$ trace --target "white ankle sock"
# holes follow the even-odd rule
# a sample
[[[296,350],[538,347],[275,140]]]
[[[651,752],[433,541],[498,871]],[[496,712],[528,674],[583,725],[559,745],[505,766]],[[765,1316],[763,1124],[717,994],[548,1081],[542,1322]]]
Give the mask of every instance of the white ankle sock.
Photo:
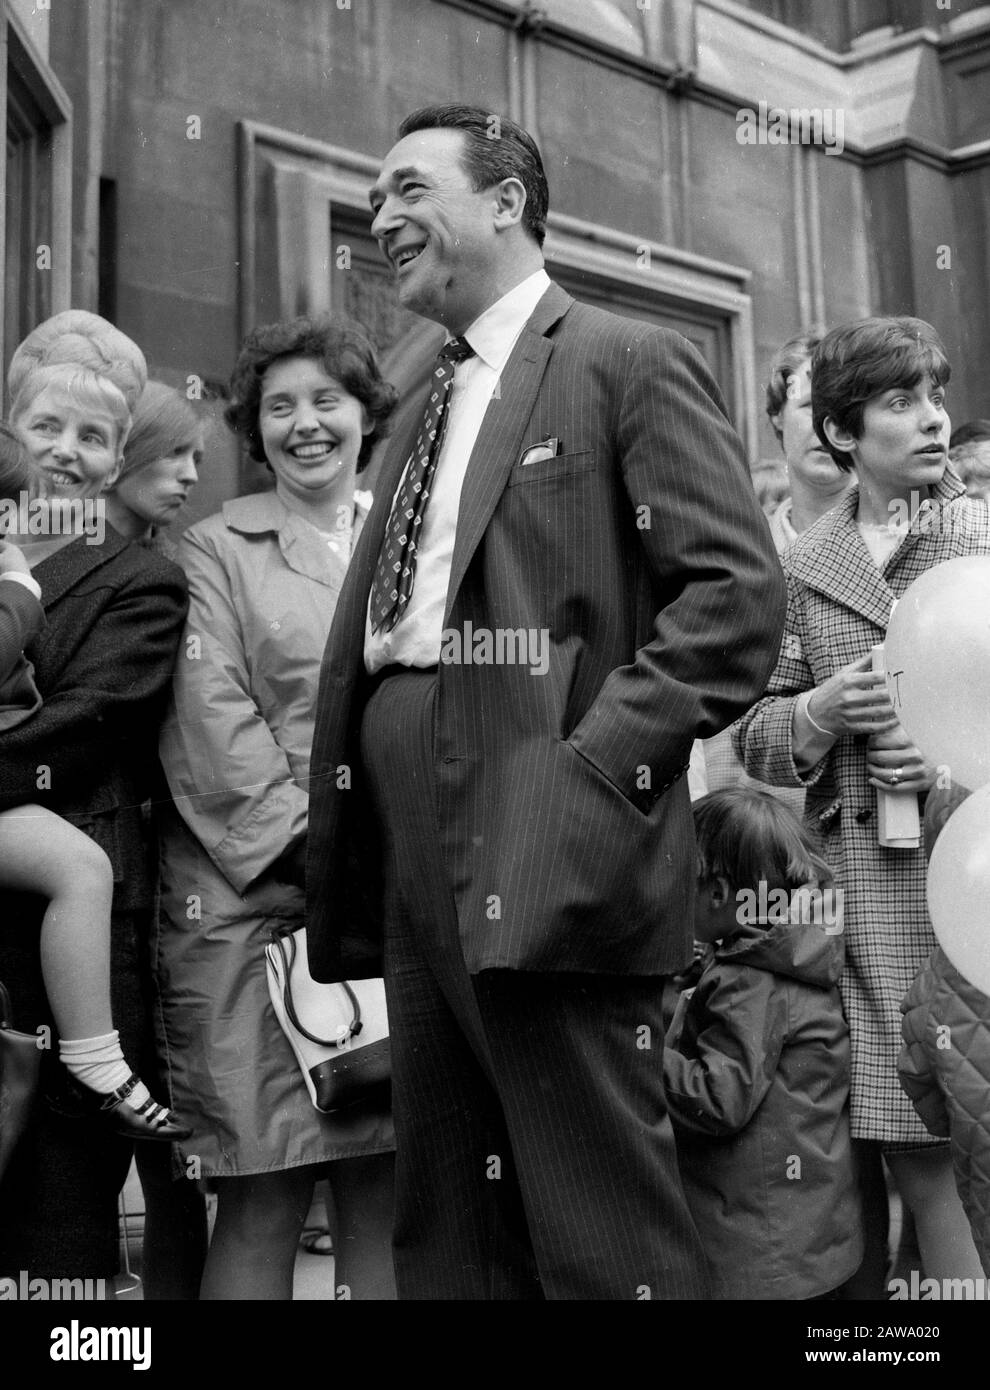
[[[76,1080],[94,1091],[105,1094],[114,1091],[128,1080],[132,1073],[119,1045],[119,1033],[115,1030],[109,1034],[85,1039],[59,1039],[59,1058]],[[132,1108],[137,1109],[149,1098],[149,1091],[141,1081],[125,1100]]]

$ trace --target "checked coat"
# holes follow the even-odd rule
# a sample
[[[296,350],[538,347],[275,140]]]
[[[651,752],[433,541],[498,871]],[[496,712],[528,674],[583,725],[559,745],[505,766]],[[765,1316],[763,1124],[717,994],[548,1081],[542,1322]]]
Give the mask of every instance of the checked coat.
[[[738,722],[733,739],[750,775],[775,785],[807,786],[805,822],[818,835],[844,895],[846,967],[840,986],[851,1033],[852,1053],[852,1137],[919,1145],[931,1139],[898,1085],[897,1060],[900,1043],[900,1002],[935,943],[926,908],[926,864],[923,850],[889,849],[877,844],[877,792],[868,783],[865,736],[845,736],[803,777],[793,762],[791,731],[795,700],[883,641],[894,601],[926,570],[956,557],[990,553],[990,514],[985,503],[966,498],[961,481],[948,468],[926,504],[922,504],[896,550],[878,570],[856,524],[858,488],[854,487],[836,507],[803,533],[782,557],[788,588],[788,614],[779,660],[764,697]]]

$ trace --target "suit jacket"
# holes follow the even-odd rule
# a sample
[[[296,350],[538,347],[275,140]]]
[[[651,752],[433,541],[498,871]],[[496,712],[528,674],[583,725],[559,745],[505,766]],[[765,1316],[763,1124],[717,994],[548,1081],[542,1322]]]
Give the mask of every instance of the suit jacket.
[[[693,739],[723,729],[762,690],[778,650],[786,599],[779,564],[718,390],[698,353],[678,334],[581,305],[552,284],[521,334],[486,413],[463,484],[445,617],[446,631],[532,634],[549,658],[545,675],[520,660],[481,664],[457,659],[440,664],[435,755],[440,834],[468,967],[654,974],[680,967],[690,956],[695,842],[685,772]],[[422,396],[402,416],[382,467],[378,497],[350,566],[325,654],[312,759],[308,882],[311,968],[328,980],[380,973],[382,863],[377,827],[368,805],[357,739],[369,688],[362,659],[367,603],[391,501],[424,409]],[[563,442],[559,456],[523,465],[526,448],[551,435]]]

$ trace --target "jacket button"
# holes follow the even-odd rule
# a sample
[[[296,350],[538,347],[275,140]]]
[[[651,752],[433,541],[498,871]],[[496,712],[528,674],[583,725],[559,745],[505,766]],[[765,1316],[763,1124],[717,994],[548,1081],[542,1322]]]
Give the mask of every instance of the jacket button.
[[[856,813],[855,818],[858,823],[863,824],[870,820],[873,812],[869,809],[862,809]]]

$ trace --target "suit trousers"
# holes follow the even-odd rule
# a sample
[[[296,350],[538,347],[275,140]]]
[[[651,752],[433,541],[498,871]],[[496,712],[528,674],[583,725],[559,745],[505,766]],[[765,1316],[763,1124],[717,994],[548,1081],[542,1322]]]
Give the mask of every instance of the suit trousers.
[[[662,1088],[662,978],[490,970],[471,978],[463,961],[456,908],[439,841],[433,748],[436,672],[387,674],[366,704],[361,730],[362,758],[385,844],[385,975],[393,1053],[393,1092],[397,1147],[394,1255],[400,1299],[702,1299],[708,1295],[702,1251],[682,1193]],[[480,928],[498,930],[497,916]]]

